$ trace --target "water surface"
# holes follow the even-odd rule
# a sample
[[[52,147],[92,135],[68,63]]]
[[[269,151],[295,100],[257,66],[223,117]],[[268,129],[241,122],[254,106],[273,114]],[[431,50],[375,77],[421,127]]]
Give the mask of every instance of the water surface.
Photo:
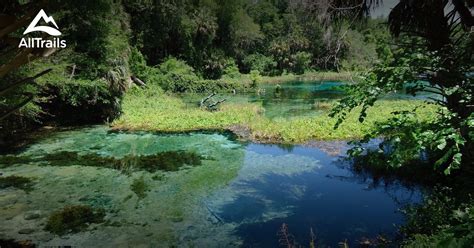
[[[240,92],[236,94],[219,94],[215,97],[215,100],[225,98],[227,102],[236,103],[253,103],[261,105],[266,111],[262,114],[269,118],[290,118],[304,116],[315,116],[323,114],[327,109],[329,101],[341,98],[344,94],[341,87],[345,84],[341,82],[332,82],[328,81],[322,82],[300,82],[297,81],[279,84],[261,84],[258,91],[244,92]],[[208,94],[180,94],[181,98],[187,103],[188,107],[196,107],[197,103]]]
[[[215,100],[226,99],[226,102],[237,103],[252,103],[257,104],[263,107],[264,111],[263,115],[271,119],[280,118],[289,119],[297,117],[312,116],[318,116],[323,114],[327,114],[331,107],[331,103],[345,96],[345,90],[346,83],[333,81],[291,81],[279,84],[267,83],[259,84],[259,90],[255,90],[248,92],[237,92],[237,94],[219,94],[213,98]],[[413,100],[418,99],[429,100],[430,97],[439,99],[439,96],[431,93],[419,93],[415,96],[407,94],[403,91],[392,93],[384,97],[385,100]],[[196,108],[200,100],[210,94],[201,94],[188,93],[179,95],[190,108]]]
[[[323,144],[322,149],[304,146],[280,146],[238,142],[228,135],[216,133],[160,134],[146,132],[129,133],[112,132],[106,127],[100,126],[57,133],[34,144],[19,153],[0,157],[0,170],[4,177],[14,175],[27,177],[33,179],[32,189],[27,191],[11,187],[0,189],[0,239],[32,240],[39,245],[57,245],[98,246],[103,247],[132,245],[136,246],[223,247],[276,247],[279,243],[278,231],[285,222],[296,243],[308,247],[311,229],[316,236],[316,243],[322,247],[336,247],[340,241],[346,240],[353,245],[365,238],[375,238],[379,233],[392,238],[395,234],[396,226],[403,223],[403,215],[397,210],[405,204],[419,201],[422,193],[416,188],[407,188],[395,182],[389,185],[374,186],[370,179],[353,173],[349,163],[333,152],[326,153]],[[44,230],[44,226],[51,213],[68,205],[86,205],[106,210],[105,223],[93,224],[81,232],[57,236]],[[138,180],[142,180],[147,186],[142,195],[135,192],[132,185]],[[161,166],[163,155],[176,163],[175,167]],[[346,147],[338,143],[341,153]],[[28,218],[32,213],[37,214],[36,218]]]

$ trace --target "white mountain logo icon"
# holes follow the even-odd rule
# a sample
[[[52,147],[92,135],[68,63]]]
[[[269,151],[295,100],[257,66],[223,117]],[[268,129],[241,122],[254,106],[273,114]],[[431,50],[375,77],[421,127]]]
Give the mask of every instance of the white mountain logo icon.
[[[61,33],[58,29],[58,27],[52,16],[48,16],[42,8],[39,12],[24,32],[23,34],[26,34],[31,32],[38,31],[45,32],[53,36],[57,36],[61,35]],[[47,26],[36,26],[40,20],[41,19],[43,19],[46,23],[50,23],[51,22],[56,28],[51,27]]]

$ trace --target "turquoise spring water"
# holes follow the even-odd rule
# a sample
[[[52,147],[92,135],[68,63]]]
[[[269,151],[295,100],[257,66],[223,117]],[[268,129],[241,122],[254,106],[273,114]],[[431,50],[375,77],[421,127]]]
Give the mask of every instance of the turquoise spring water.
[[[39,140],[15,154],[0,156],[0,171],[3,178],[14,175],[29,178],[33,181],[29,190],[12,187],[0,188],[0,239],[31,240],[38,245],[73,245],[83,247],[170,247],[277,247],[279,243],[279,231],[283,223],[287,224],[294,242],[307,247],[313,230],[319,247],[336,246],[345,239],[352,245],[365,238],[375,238],[379,233],[393,238],[397,225],[403,224],[403,215],[397,210],[406,204],[417,202],[423,197],[418,188],[408,188],[396,182],[389,184],[377,184],[371,179],[353,172],[349,163],[340,157],[348,147],[342,142],[315,143],[311,146],[278,146],[236,141],[231,135],[215,133],[160,134],[145,132],[113,132],[105,125],[58,132]],[[45,226],[51,213],[70,205],[85,205],[105,211],[104,222],[90,225],[80,232],[60,236],[46,231]],[[139,192],[135,186],[138,180],[144,185]]]

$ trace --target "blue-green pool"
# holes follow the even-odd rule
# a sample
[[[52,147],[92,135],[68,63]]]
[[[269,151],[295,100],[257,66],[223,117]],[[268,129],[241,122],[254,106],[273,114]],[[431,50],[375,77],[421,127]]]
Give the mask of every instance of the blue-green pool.
[[[277,247],[279,243],[279,231],[285,223],[295,243],[308,247],[312,229],[319,247],[335,247],[345,239],[352,247],[365,238],[375,238],[379,234],[394,238],[397,225],[403,224],[403,216],[398,209],[406,204],[418,202],[423,195],[418,187],[408,188],[396,182],[389,184],[374,184],[371,179],[354,173],[350,168],[350,163],[340,157],[347,148],[343,142],[318,144],[318,148],[310,146],[278,146],[235,141],[231,134],[213,133],[159,134],[147,132],[115,132],[104,126],[98,126],[57,132],[16,153],[0,157],[0,171],[3,177],[14,175],[30,178],[33,183],[30,190],[8,187],[0,189],[0,239],[30,240],[40,246],[119,247]],[[45,231],[45,225],[51,213],[69,205],[85,205],[105,210],[104,222],[90,225],[82,231],[61,236]],[[138,180],[144,184],[142,192],[136,192],[134,186]],[[176,166],[169,166],[169,160]]]

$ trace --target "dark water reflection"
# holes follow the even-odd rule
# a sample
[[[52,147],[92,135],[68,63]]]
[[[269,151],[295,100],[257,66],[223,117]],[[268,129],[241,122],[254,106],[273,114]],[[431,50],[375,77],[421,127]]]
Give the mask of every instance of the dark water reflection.
[[[358,242],[364,238],[374,238],[380,234],[390,237],[395,237],[396,226],[403,223],[403,216],[398,209],[406,204],[421,201],[422,194],[417,187],[407,188],[393,181],[390,185],[379,184],[376,188],[366,178],[362,178],[347,169],[348,164],[337,157],[331,156],[315,148],[297,146],[290,150],[281,148],[275,145],[252,144],[246,147],[247,155],[239,176],[231,185],[216,196],[217,201],[216,208],[224,221],[238,223],[236,234],[243,238],[245,247],[277,247],[279,243],[277,233],[283,223],[287,224],[290,232],[294,237],[295,243],[308,247],[310,240],[310,229],[316,234],[316,243],[320,246],[337,246],[339,242],[347,240],[351,246],[357,246]],[[288,160],[286,164],[275,164],[261,170],[255,168],[255,157],[271,155],[275,159]],[[220,194],[225,195],[233,195],[227,201],[221,202]],[[296,167],[306,167],[306,170],[291,170]],[[316,162],[316,167],[308,167],[311,161]],[[253,175],[249,179],[246,175]],[[273,163],[269,158],[268,163]]]

